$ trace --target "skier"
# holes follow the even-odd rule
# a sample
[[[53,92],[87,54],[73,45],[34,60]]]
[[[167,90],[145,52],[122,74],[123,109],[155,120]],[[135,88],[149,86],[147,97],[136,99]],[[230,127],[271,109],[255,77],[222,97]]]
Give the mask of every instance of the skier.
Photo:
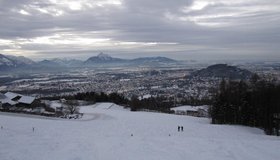
[[[181,130],[183,133],[183,126],[181,126]]]
[[[178,126],[178,132],[180,132],[180,126]]]

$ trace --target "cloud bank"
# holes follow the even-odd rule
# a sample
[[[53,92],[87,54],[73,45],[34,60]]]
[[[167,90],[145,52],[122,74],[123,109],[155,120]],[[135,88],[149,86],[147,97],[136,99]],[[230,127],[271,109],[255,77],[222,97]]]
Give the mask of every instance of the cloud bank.
[[[114,56],[129,58],[143,56],[165,56],[177,59],[208,59],[247,58],[270,59],[280,58],[279,52],[280,48],[280,1],[270,0],[237,0],[233,1],[223,0],[179,0],[173,1],[167,0],[53,0],[0,0],[0,53],[14,55],[21,55],[36,59],[59,57],[70,57],[82,59],[96,54],[101,51],[108,53]]]

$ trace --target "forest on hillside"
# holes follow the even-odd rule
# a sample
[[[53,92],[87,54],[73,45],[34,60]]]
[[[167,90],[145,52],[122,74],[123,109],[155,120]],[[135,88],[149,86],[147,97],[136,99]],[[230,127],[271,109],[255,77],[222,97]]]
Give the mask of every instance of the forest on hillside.
[[[253,75],[249,82],[241,81],[229,81],[223,80],[220,85],[219,89],[213,99],[213,104],[210,110],[211,115],[213,124],[239,124],[249,126],[256,127],[264,129],[265,133],[269,135],[279,135],[280,115],[280,86],[275,79],[269,80],[260,78],[258,75]]]

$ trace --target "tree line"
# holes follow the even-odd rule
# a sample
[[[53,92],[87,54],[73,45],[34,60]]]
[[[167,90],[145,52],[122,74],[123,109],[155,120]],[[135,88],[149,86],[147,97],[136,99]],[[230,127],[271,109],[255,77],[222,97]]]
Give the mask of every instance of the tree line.
[[[152,97],[143,99],[139,99],[137,96],[133,96],[129,102],[129,106],[131,107],[131,111],[148,110],[161,112],[166,113],[173,113],[172,109],[171,111],[170,108],[172,108],[174,106],[174,102],[167,99],[168,98],[160,97]]]
[[[150,110],[167,113],[171,113],[173,112],[169,109],[173,107],[174,107],[174,102],[167,99],[168,98],[160,97],[152,97],[143,99],[139,99],[136,95],[132,96],[133,97],[129,99],[120,94],[116,93],[106,94],[102,92],[101,93],[91,92],[87,92],[83,93],[78,93],[74,95],[58,96],[47,97],[43,97],[40,99],[51,100],[58,100],[62,99],[69,100],[81,100],[86,101],[92,104],[100,102],[111,102],[125,107],[130,108],[131,111]]]
[[[123,96],[117,93],[106,94],[103,92],[99,93],[93,92],[87,92],[83,93],[79,93],[72,95],[55,96],[49,97],[43,97],[40,99],[51,100],[58,100],[62,99],[69,100],[80,100],[87,101],[93,104],[95,103],[102,102],[111,102],[120,105],[122,105],[126,106],[127,105],[129,100]]]
[[[266,134],[273,135],[279,135],[280,115],[280,85],[274,80],[268,80],[260,78],[256,73],[249,81],[238,81],[222,80],[219,88],[213,99],[213,104],[210,110],[211,115],[213,124],[238,124],[262,128]]]

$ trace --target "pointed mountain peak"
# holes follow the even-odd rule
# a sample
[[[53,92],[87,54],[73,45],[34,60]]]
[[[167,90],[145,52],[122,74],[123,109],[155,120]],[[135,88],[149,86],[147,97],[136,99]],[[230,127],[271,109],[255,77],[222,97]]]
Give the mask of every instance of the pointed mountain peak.
[[[105,54],[102,52],[98,54],[97,57],[102,58],[111,58],[111,56],[107,54]]]
[[[123,59],[117,58],[114,58],[107,54],[105,54],[102,52],[100,53],[96,56],[90,57],[87,61],[86,59],[85,64],[95,64],[108,63],[106,64],[111,63],[122,63],[127,60]]]

